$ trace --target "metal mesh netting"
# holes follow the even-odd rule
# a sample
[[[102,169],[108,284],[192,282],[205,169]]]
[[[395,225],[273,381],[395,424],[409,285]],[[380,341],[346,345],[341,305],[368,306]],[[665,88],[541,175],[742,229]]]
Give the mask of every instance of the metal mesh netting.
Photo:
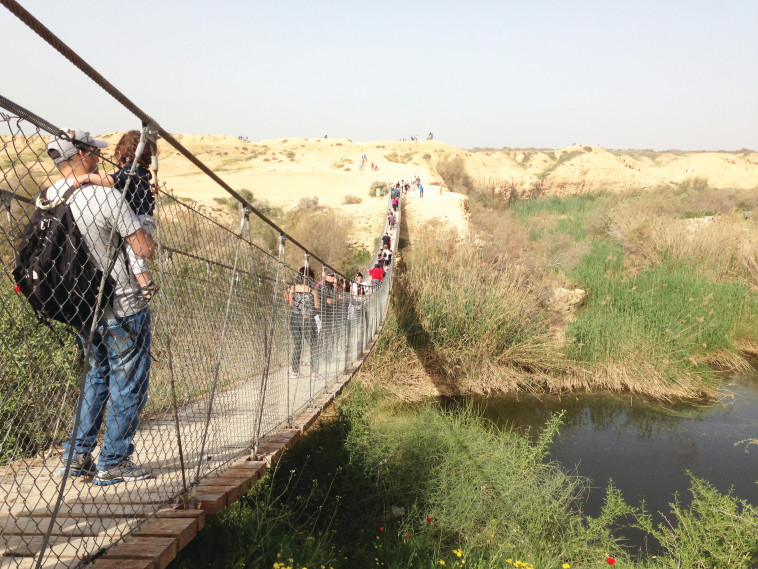
[[[107,278],[115,275],[115,294],[110,304],[102,299],[94,307],[100,318],[77,334],[67,324],[40,317],[20,291],[13,273],[19,260],[17,251],[42,189],[48,199],[72,185],[64,165],[56,167],[47,152],[50,131],[25,117],[0,115],[0,256],[3,262],[0,295],[0,545],[3,567],[77,566],[116,542],[166,505],[182,503],[192,507],[193,493],[201,480],[251,452],[261,440],[289,424],[361,357],[385,315],[392,269],[378,286],[349,283],[344,289],[331,288],[330,268],[281,234],[278,255],[264,250],[252,237],[249,204],[241,204],[238,231],[231,230],[198,209],[175,199],[165,186],[151,189],[156,197],[152,251],[146,273],[160,287],[148,304],[129,257],[141,250],[131,230],[144,225],[128,202],[128,191],[84,183],[67,201],[86,246]],[[71,160],[76,165],[94,159],[95,149],[78,146]],[[313,278],[299,268],[304,264],[313,271]],[[138,231],[144,244],[151,241]]]

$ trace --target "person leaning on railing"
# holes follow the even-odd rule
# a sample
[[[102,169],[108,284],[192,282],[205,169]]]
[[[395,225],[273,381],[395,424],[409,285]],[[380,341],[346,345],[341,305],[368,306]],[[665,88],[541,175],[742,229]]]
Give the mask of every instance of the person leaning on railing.
[[[74,452],[69,471],[72,476],[95,476],[93,483],[100,486],[152,477],[150,469],[135,464],[130,458],[134,451],[132,441],[138,425],[140,414],[146,402],[150,367],[151,315],[137,280],[130,270],[124,249],[129,246],[139,258],[151,258],[156,248],[152,237],[143,229],[139,220],[119,192],[90,183],[75,191],[68,202],[73,216],[96,266],[103,271],[112,266],[110,275],[116,283],[113,302],[103,307],[103,314],[96,327],[89,357],[89,370],[84,380],[82,405],[79,413],[77,430],[64,445],[63,463],[67,463],[72,443]],[[108,146],[106,142],[92,138],[88,133],[77,130],[68,132],[69,137],[77,141],[77,145],[63,137],[51,137],[46,149],[63,177],[46,190],[46,198],[51,201],[62,196],[70,188],[74,187],[77,178],[98,172],[99,150]],[[92,454],[102,422],[105,422],[105,433],[96,469]],[[81,333],[83,343],[87,341],[87,330]],[[120,238],[125,243],[125,247],[118,247]],[[116,256],[111,266],[112,250]]]
[[[290,327],[294,343],[291,361],[290,375],[293,379],[299,377],[301,355],[303,343],[306,339],[310,347],[311,379],[315,380],[320,379],[318,372],[318,353],[317,346],[318,332],[315,317],[318,313],[320,305],[317,293],[310,285],[315,279],[313,269],[302,267],[295,276],[295,282],[289,289],[289,303],[292,308],[290,320]]]

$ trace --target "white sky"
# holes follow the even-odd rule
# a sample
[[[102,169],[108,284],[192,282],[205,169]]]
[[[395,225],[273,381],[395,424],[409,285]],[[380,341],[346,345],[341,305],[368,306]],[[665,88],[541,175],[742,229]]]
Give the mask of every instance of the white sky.
[[[163,0],[118,2],[89,0],[20,0],[22,5],[169,132],[242,135],[254,140],[289,137],[344,137],[359,141],[433,135],[443,142],[464,147],[563,147],[576,143],[614,148],[708,150],[758,149],[758,0],[572,0],[384,0],[380,2],[340,2],[328,0]],[[1,94],[58,126],[79,128],[97,133],[138,128],[139,122],[6,9],[0,6]]]

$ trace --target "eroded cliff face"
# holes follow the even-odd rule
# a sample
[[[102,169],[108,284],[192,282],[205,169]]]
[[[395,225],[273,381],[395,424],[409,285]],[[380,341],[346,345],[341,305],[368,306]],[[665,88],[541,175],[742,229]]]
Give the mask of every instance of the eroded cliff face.
[[[498,186],[507,191],[519,191],[527,196],[534,192],[563,195],[584,192],[642,190],[674,185],[695,177],[707,179],[710,185],[720,188],[752,189],[758,186],[758,153],[748,150],[733,152],[660,152],[631,150],[613,151],[591,146],[572,146],[557,151],[529,150],[487,150],[451,152],[450,156],[459,155],[463,157],[469,174],[478,182]]]

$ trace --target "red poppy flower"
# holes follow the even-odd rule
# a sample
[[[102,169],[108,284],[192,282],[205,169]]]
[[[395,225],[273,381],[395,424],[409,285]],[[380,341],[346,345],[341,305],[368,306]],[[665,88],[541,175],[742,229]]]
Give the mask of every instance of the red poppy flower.
[[[609,565],[614,565],[616,562],[614,558],[610,557],[609,556],[606,560]]]
[[[427,523],[431,523],[430,524],[434,521],[433,520],[431,517],[427,517],[426,519]]]
[[[407,534],[406,539],[410,539],[411,538],[411,534]]]
[[[14,289],[16,293],[20,293],[22,292],[20,287],[19,285],[15,285]]]
[[[384,531],[384,527],[380,525],[379,527],[378,525],[378,530],[379,532],[383,532]]]

